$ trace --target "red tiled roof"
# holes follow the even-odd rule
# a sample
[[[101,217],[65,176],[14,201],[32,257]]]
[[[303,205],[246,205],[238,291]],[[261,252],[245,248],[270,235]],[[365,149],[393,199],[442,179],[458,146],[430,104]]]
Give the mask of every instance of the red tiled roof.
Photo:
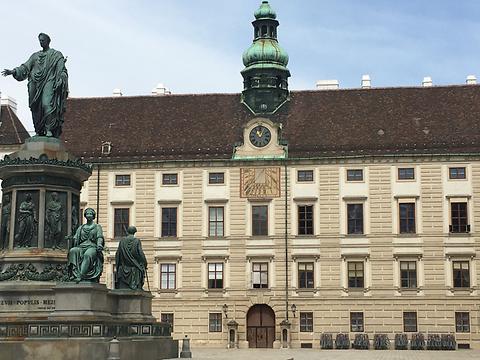
[[[315,91],[292,91],[290,101],[275,114],[267,117],[283,124],[282,138],[288,142],[289,158],[424,153],[480,153],[480,86],[474,85],[459,86],[441,86],[426,88],[386,88]],[[88,98],[68,98],[63,135],[69,149],[76,155],[88,161],[115,161],[169,159],[231,159],[234,144],[242,141],[242,126],[254,117],[240,101],[240,94],[205,94],[201,95],[182,95]],[[111,142],[112,147],[110,156],[101,156],[101,144],[106,141]]]
[[[15,113],[10,107],[6,105],[2,105],[0,111],[0,145],[12,145],[23,144],[26,139],[30,137],[28,133],[23,125]]]

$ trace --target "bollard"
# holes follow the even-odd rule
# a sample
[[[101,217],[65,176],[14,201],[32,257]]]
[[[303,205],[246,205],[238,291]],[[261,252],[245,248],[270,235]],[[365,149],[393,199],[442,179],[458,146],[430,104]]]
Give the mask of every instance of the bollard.
[[[184,340],[183,338],[182,346],[182,350],[180,354],[180,358],[191,358],[192,356],[190,349],[190,340],[186,334]]]
[[[109,343],[109,351],[107,360],[120,360],[119,345],[119,341],[114,337]]]

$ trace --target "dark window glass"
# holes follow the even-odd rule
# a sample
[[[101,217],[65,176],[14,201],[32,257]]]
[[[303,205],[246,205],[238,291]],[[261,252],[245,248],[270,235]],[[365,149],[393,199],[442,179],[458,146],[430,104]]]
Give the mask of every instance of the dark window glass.
[[[213,289],[219,289],[223,288],[223,263],[209,263],[208,266],[208,288]]]
[[[178,174],[174,173],[170,173],[172,174],[163,174],[162,177],[162,184],[165,185],[177,185],[178,183]]]
[[[129,208],[118,208],[114,209],[114,238],[126,236],[127,232],[127,229],[129,225]]]
[[[470,283],[469,262],[467,261],[454,261],[452,262],[453,270],[453,279],[454,287],[457,288],[466,288],[470,287]]]
[[[414,168],[398,168],[398,179],[401,180],[413,180],[415,177],[414,172]]]
[[[364,330],[364,321],[363,312],[351,312],[350,315],[351,332],[363,332]]]
[[[222,332],[222,314],[220,313],[210,313],[209,316],[209,332]]]
[[[300,205],[302,206],[298,206],[298,234],[301,235],[313,235],[313,205]]]
[[[299,288],[303,289],[304,288],[313,288],[314,286],[314,263],[298,263],[298,280]]]
[[[404,332],[417,332],[417,313],[415,312],[404,312],[403,314],[403,318]]]
[[[348,234],[363,234],[363,204],[347,204],[348,229]]]
[[[177,235],[177,210],[176,206],[171,208],[162,208],[162,223],[161,236],[164,237],[176,237]]]
[[[213,173],[209,173],[209,184],[224,184],[224,173],[222,172],[211,172]]]
[[[176,287],[176,264],[160,264],[160,273],[161,279],[160,288],[163,289],[175,289]]]
[[[174,314],[172,313],[161,313],[161,322],[164,322],[170,324],[170,329],[172,333],[174,330]]]
[[[363,181],[363,170],[361,169],[351,169],[347,170],[347,181]]]
[[[470,226],[468,225],[467,202],[452,202],[451,205],[451,220],[450,233],[465,233],[470,231]]]
[[[268,206],[264,205],[259,206],[252,206],[252,235],[256,236],[259,235],[268,235]]]
[[[466,332],[466,333],[470,332],[470,326],[469,313],[467,312],[455,312],[455,316],[456,332]]]
[[[252,266],[252,282],[253,288],[268,288],[268,263],[253,263]]]
[[[297,175],[297,181],[300,182],[312,182],[313,180],[313,170],[298,170]]]
[[[300,312],[300,332],[313,332],[313,313],[311,312]]]
[[[399,205],[400,233],[416,233],[415,218],[415,203],[400,203]]]
[[[362,262],[348,262],[347,267],[348,265],[348,284],[349,288],[363,288],[364,286],[364,263]]]
[[[131,183],[131,179],[130,175],[116,175],[115,180],[115,185],[118,186],[129,186]]]
[[[416,288],[417,286],[417,279],[416,262],[414,261],[401,261],[400,263],[401,285],[402,288]]]
[[[465,167],[451,167],[453,168],[449,168],[449,178],[452,179],[465,179],[466,177],[466,171]]]
[[[214,237],[219,237],[224,236],[224,207],[209,207],[209,236]]]

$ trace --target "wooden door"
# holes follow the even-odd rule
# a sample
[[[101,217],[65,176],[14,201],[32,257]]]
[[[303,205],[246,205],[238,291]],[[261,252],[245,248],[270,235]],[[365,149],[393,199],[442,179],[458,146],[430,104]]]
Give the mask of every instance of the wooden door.
[[[262,304],[257,304],[250,308],[247,314],[247,339],[250,348],[273,348],[273,343],[275,340],[275,315],[272,309],[268,305]]]

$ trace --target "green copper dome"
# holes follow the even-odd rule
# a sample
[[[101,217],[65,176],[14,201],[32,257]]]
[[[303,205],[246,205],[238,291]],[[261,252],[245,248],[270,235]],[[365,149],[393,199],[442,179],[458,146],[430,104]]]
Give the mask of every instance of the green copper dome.
[[[255,11],[254,15],[256,19],[263,19],[265,18],[276,19],[276,15],[275,11],[271,8],[268,2],[269,1],[262,1],[262,3],[259,8]]]
[[[289,59],[288,55],[285,50],[282,49],[276,40],[267,38],[265,39],[259,39],[253,42],[251,46],[243,53],[243,64],[247,67],[251,66],[257,63],[270,63],[279,65],[283,66],[287,66]]]

